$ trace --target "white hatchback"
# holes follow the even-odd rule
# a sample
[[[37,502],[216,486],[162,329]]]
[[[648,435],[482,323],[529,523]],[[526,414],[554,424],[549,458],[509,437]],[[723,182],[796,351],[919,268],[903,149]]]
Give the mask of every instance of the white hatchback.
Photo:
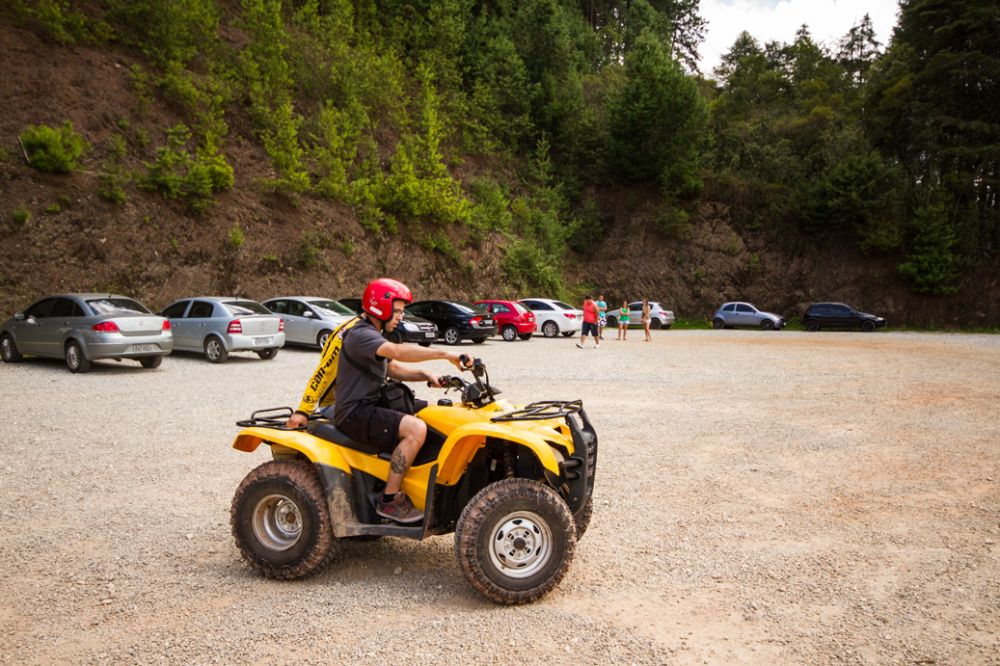
[[[579,334],[582,327],[583,315],[582,311],[558,300],[539,298],[528,298],[517,301],[527,307],[534,313],[536,322],[536,330],[541,331],[544,336],[548,338],[556,337],[560,333],[567,337]]]

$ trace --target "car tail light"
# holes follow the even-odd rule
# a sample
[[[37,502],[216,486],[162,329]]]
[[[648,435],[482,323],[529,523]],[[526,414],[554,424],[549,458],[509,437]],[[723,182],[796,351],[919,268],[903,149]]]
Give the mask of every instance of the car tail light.
[[[470,319],[470,324],[471,324],[475,325],[480,323],[482,319],[481,316],[475,316]]]
[[[283,319],[279,319],[279,325],[278,332],[284,332],[285,328],[285,323]]]
[[[241,322],[238,318],[229,323],[227,331],[228,333],[233,334],[233,333],[242,334],[243,331]]]
[[[120,333],[120,330],[116,323],[112,321],[105,321],[93,325],[92,328],[93,331],[109,333]]]
[[[574,313],[567,313],[569,312],[565,313],[566,318],[570,319],[574,319],[576,318],[576,314]]]
[[[172,327],[170,322],[168,319],[164,319],[162,326],[162,330],[164,331],[171,330]]]

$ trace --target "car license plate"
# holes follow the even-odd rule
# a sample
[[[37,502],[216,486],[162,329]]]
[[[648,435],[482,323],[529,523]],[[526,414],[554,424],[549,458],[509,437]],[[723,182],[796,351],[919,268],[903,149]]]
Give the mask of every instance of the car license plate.
[[[272,344],[273,340],[273,336],[269,336],[265,337],[258,337],[254,339],[254,346],[261,346],[268,345]]]
[[[131,345],[130,352],[133,353],[154,352],[159,350],[157,346],[152,344],[135,344]]]
[[[432,332],[425,332],[424,335],[425,338],[427,338],[431,339],[435,337],[435,334]]]
[[[486,319],[488,320],[482,320],[481,325],[483,327],[489,327],[493,326],[493,322],[494,321]]]

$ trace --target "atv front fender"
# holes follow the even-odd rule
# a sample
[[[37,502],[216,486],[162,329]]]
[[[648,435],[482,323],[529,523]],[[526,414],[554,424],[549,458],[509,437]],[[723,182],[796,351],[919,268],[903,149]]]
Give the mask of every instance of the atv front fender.
[[[282,448],[300,453],[313,463],[335,468],[350,473],[352,468],[337,448],[324,440],[315,437],[303,430],[280,430],[272,428],[250,427],[240,431],[233,443],[233,448],[245,452],[253,452],[263,442],[269,443],[274,454],[280,454]]]
[[[468,464],[477,452],[485,443],[486,438],[495,438],[519,444],[529,449],[536,457],[545,470],[559,478],[563,474],[559,464],[563,459],[562,454],[555,450],[543,437],[530,431],[507,427],[506,424],[496,424],[489,422],[472,422],[454,429],[444,444],[438,457],[439,463],[437,483],[441,485],[454,485],[460,481]]]

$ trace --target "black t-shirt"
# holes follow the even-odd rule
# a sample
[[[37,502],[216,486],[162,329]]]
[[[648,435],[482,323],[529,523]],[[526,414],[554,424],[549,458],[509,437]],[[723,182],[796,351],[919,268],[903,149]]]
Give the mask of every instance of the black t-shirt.
[[[387,375],[388,359],[379,356],[375,353],[386,341],[370,322],[364,319],[347,332],[344,338],[341,356],[338,363],[334,420],[338,425],[360,404],[375,404],[378,400],[379,389]]]

